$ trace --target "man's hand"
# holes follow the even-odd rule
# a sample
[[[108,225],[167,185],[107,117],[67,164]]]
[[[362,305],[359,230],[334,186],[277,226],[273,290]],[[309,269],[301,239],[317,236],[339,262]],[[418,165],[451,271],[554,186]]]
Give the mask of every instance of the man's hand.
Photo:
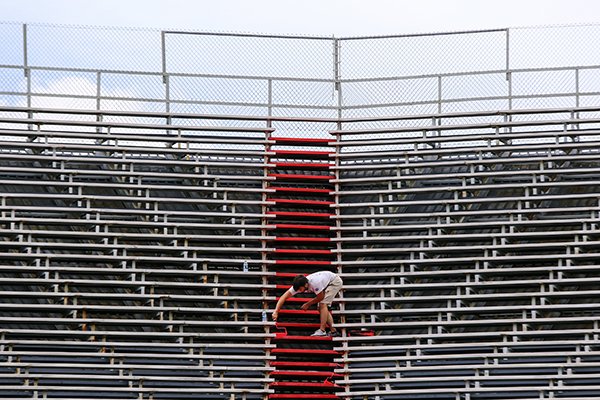
[[[302,304],[301,308],[303,311],[307,311],[311,305],[310,302],[308,302],[303,304]]]
[[[277,321],[278,316],[278,312],[276,311],[275,310],[272,314],[272,317],[274,321]]]

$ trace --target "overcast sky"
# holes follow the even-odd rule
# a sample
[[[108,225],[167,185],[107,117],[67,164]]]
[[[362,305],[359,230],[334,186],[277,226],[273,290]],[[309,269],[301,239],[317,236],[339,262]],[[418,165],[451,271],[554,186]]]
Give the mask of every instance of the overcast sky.
[[[397,34],[545,25],[600,22],[600,1],[592,0],[0,0],[0,20],[14,22],[38,22],[64,24],[191,29],[204,31],[351,36]]]

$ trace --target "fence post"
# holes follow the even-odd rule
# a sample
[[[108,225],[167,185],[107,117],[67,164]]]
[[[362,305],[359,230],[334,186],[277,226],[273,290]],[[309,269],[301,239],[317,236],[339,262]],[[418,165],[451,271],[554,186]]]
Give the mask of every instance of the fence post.
[[[442,77],[443,76],[439,75],[437,81],[438,85],[438,113],[441,114],[442,112]]]
[[[337,92],[338,100],[338,118],[342,118],[342,105],[343,107],[342,95],[340,77],[340,39],[333,37],[333,58],[334,63],[333,67],[334,81],[334,93]]]
[[[28,49],[27,28],[27,24],[22,24],[23,48],[23,60],[24,76],[26,79],[27,106],[28,110],[28,118],[31,119],[33,118],[33,114],[31,110],[32,103],[31,94],[31,76],[28,64]],[[33,130],[34,126],[28,123],[28,130]]]
[[[22,26],[23,46],[23,58],[24,76],[29,78],[28,58],[27,34],[27,24],[23,24]]]
[[[575,68],[575,81],[576,107],[579,107],[580,105],[580,72],[579,68]]]
[[[268,110],[267,108],[268,113],[268,117],[273,117],[273,79],[269,78],[267,82],[269,84],[267,85],[268,91]],[[271,128],[272,126],[272,121],[270,118],[267,122],[267,128]]]
[[[507,28],[506,31],[506,56],[505,54],[506,62],[506,68],[507,74],[510,69],[510,35],[509,28]],[[507,80],[509,79],[508,74],[507,76]]]
[[[162,67],[163,83],[165,84],[167,83],[166,72],[166,36],[165,31],[161,31],[161,55]]]

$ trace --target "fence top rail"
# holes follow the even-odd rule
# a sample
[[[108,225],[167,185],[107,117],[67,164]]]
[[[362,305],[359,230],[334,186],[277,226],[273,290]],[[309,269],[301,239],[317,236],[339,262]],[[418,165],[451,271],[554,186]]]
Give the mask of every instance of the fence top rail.
[[[98,116],[118,116],[175,119],[192,119],[254,121],[275,122],[320,122],[343,123],[376,122],[410,120],[425,120],[430,119],[493,116],[507,117],[516,115],[569,113],[574,114],[582,112],[595,112],[600,111],[600,106],[590,106],[582,107],[526,109],[511,110],[507,109],[501,110],[461,112],[437,113],[405,115],[395,115],[371,117],[317,118],[282,116],[229,115],[225,114],[200,114],[168,112],[127,111],[109,110],[78,110],[59,108],[20,107],[14,106],[1,106],[0,111],[9,112],[85,115]],[[341,134],[347,132],[344,130],[335,130]],[[174,129],[183,127],[175,125]]]

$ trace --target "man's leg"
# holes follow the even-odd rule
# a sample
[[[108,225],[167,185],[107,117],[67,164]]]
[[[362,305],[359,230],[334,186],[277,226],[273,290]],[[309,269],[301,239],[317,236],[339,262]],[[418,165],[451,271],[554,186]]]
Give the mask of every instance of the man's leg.
[[[327,311],[327,326],[329,326],[331,332],[333,333],[337,331],[335,327],[333,325],[334,323],[333,318],[331,313],[328,308]]]
[[[331,324],[333,321],[330,313],[326,304],[320,303],[319,302],[318,308],[319,306],[320,320],[320,329],[324,332],[328,323]]]

